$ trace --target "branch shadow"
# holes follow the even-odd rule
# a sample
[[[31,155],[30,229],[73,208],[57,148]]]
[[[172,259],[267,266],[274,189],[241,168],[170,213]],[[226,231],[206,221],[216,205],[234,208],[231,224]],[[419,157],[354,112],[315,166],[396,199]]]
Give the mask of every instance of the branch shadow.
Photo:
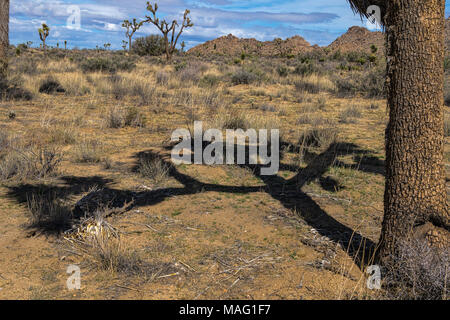
[[[159,158],[168,166],[170,176],[181,183],[184,187],[174,187],[142,191],[120,190],[110,187],[114,181],[97,176],[84,178],[80,177],[66,176],[60,178],[64,183],[60,186],[54,186],[23,184],[9,189],[8,196],[20,202],[26,202],[29,195],[38,192],[54,193],[63,198],[69,198],[81,194],[91,187],[97,186],[99,191],[94,191],[108,196],[94,198],[90,205],[82,208],[84,215],[91,213],[98,209],[107,206],[121,208],[128,204],[127,210],[138,207],[155,205],[175,196],[191,195],[203,192],[216,192],[248,194],[258,192],[265,192],[278,201],[287,209],[296,211],[303,220],[320,234],[348,249],[348,253],[359,266],[367,263],[375,247],[375,243],[325,212],[302,188],[307,184],[317,179],[324,190],[335,192],[339,185],[337,181],[324,175],[331,166],[347,167],[371,173],[384,174],[383,161],[372,159],[367,157],[368,152],[351,143],[333,143],[323,152],[318,154],[307,151],[305,157],[307,165],[304,169],[290,165],[280,164],[280,169],[296,172],[295,176],[289,179],[285,179],[277,175],[273,176],[265,176],[260,174],[261,165],[239,165],[250,170],[264,182],[264,186],[247,187],[243,186],[232,186],[204,183],[188,175],[181,173],[166,156],[151,150],[143,151],[135,154],[136,166],[132,169],[136,171],[140,159],[144,157]],[[359,164],[357,167],[340,162],[336,157],[351,154]],[[82,217],[76,204],[73,213],[73,218],[78,219]]]

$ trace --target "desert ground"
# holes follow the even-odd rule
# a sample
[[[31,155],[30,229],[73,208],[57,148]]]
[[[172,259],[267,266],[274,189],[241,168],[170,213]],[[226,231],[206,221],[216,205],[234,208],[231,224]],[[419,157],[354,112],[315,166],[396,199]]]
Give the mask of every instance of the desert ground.
[[[377,299],[385,295],[381,290],[367,290],[365,269],[370,263],[371,253],[379,237],[383,213],[384,171],[384,133],[388,116],[383,91],[383,63],[381,57],[372,62],[358,57],[324,55],[280,58],[249,55],[206,57],[178,54],[169,65],[160,57],[140,57],[119,52],[88,50],[51,50],[27,49],[13,56],[10,66],[11,78],[27,91],[21,99],[0,102],[0,299]],[[250,128],[280,129],[281,153],[280,172],[274,176],[261,176],[257,165],[173,165],[170,160],[172,131],[179,128],[192,129],[194,120],[202,120],[207,127],[223,129]],[[81,289],[70,291],[66,286],[68,265],[79,265],[81,272]],[[446,119],[446,169],[450,162],[449,123]]]

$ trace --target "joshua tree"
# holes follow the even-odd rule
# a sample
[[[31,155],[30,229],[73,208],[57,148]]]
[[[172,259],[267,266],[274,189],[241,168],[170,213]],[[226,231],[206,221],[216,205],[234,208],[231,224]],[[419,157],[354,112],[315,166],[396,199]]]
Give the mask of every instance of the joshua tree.
[[[129,52],[131,52],[132,46],[132,38],[136,31],[137,32],[138,31],[145,21],[137,22],[138,21],[134,18],[131,23],[129,20],[124,20],[122,27],[126,28],[126,36],[128,37],[129,41],[128,40],[129,48]]]
[[[43,23],[41,28],[38,29],[39,35],[43,46],[45,52],[46,50],[46,40],[49,35],[50,29],[45,23]]]
[[[444,44],[444,22],[445,2],[441,0],[349,0],[353,9],[366,17],[368,5],[377,5],[381,8],[382,20],[386,33],[387,53],[387,79],[389,122],[386,131],[386,179],[384,201],[384,216],[379,246],[379,258],[383,264],[398,251],[399,241],[406,240],[413,235],[416,228],[428,222],[449,230],[450,225],[445,182],[445,173],[443,164],[444,144],[443,80]]]
[[[153,16],[146,16],[147,20],[145,21],[153,24],[160,30],[164,37],[165,42],[165,46],[166,58],[169,63],[175,51],[178,40],[185,28],[193,27],[193,24],[189,17],[190,11],[186,9],[184,13],[183,20],[182,24],[178,32],[176,31],[179,26],[178,22],[174,19],[170,24],[165,20],[161,20],[155,16],[158,9],[156,2],[154,6],[147,2],[147,10],[151,12]],[[170,34],[170,40],[168,39]]]
[[[105,43],[104,45],[104,49],[107,50],[111,47],[111,44],[109,43]]]
[[[0,3],[0,84],[5,78],[6,80],[8,65],[8,60],[9,38],[9,0],[2,0]]]
[[[182,41],[180,45],[181,45],[181,52],[184,53],[185,51],[185,49],[186,45],[184,41]]]
[[[123,40],[122,41],[122,47],[125,52],[126,50],[128,43],[127,41]]]
[[[67,49],[67,40],[64,41],[64,47],[66,51]]]

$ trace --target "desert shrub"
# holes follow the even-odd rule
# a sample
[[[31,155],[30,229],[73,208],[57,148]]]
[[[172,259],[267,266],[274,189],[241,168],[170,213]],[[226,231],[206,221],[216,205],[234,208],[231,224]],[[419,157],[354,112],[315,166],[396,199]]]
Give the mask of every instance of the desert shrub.
[[[132,71],[136,66],[134,62],[129,58],[124,57],[126,56],[115,56],[110,58],[106,57],[100,57],[90,58],[86,59],[81,62],[80,67],[84,72],[105,72],[114,73],[118,71]]]
[[[164,162],[161,158],[156,155],[152,154],[142,154],[139,158],[138,170],[139,174],[145,178],[151,179],[153,182],[158,183],[162,182],[165,180],[167,180],[170,169],[170,166]]]
[[[375,69],[370,69],[369,71],[361,72],[352,72],[352,74],[346,77],[339,76],[335,77],[334,81],[337,89],[336,91],[338,96],[344,97],[353,96],[359,93],[369,98],[383,98],[385,95],[385,71],[381,68],[377,68]]]
[[[2,78],[1,80],[0,78],[0,100],[25,100],[27,101],[32,100],[33,96],[32,93],[27,90],[22,88],[19,84]]]
[[[264,104],[260,106],[259,109],[263,111],[274,112],[278,111],[277,110],[277,109],[274,105],[268,104]]]
[[[295,81],[294,84],[297,92],[306,93],[316,94],[322,92],[333,92],[335,89],[334,84],[327,78],[314,75],[307,77],[303,77]]]
[[[317,68],[315,64],[309,61],[306,62],[298,64],[295,68],[294,73],[302,76],[306,76],[310,75],[314,73],[319,73],[319,68]]]
[[[222,125],[221,128],[224,129],[235,129],[233,130],[241,129],[245,130],[249,128],[250,127],[250,123],[247,117],[244,113],[238,112],[233,112],[228,114],[227,114],[223,117],[222,121]]]
[[[398,251],[389,261],[382,270],[383,280],[383,285],[386,289],[387,295],[389,299],[426,300],[440,300],[449,296],[450,280],[448,276],[448,270],[450,254],[447,248],[440,249],[434,247],[430,247],[426,240],[422,239],[414,239],[400,243]]]
[[[134,127],[145,127],[146,120],[144,115],[135,107],[129,107],[125,108],[119,107],[113,107],[108,110],[105,120],[106,124],[106,127],[111,128],[121,128],[129,126]]]
[[[121,100],[129,93],[128,89],[124,84],[122,81],[115,81],[117,82],[113,82],[111,88],[111,93],[116,100]]]
[[[137,127],[145,127],[146,121],[146,119],[144,115],[135,107],[127,107],[125,111],[124,122],[124,126]]]
[[[168,84],[169,80],[169,74],[163,71],[158,71],[156,74],[156,83],[160,85],[165,86]]]
[[[74,161],[80,163],[99,163],[101,160],[103,151],[103,147],[101,143],[95,140],[89,140],[85,138],[80,143],[75,146],[74,151]]]
[[[298,140],[300,145],[307,147],[311,147],[326,148],[337,141],[338,131],[334,128],[328,127],[326,128],[314,128],[304,131]]]
[[[219,76],[211,75],[205,75],[200,79],[199,86],[202,87],[214,87],[218,85],[220,83],[221,79]]]
[[[125,117],[124,110],[121,108],[116,106],[109,109],[106,115],[105,121],[106,123],[106,127],[109,128],[117,129],[118,128],[122,128],[124,125]]]
[[[57,173],[57,170],[62,160],[62,152],[58,149],[54,147],[43,147],[13,148],[9,147],[6,152],[0,156],[0,176],[1,180],[8,180],[15,179],[19,180],[30,179],[39,179],[51,176]]]
[[[282,77],[286,77],[289,73],[289,69],[285,66],[279,65],[281,66],[278,66],[276,70],[279,76]]]
[[[183,69],[187,66],[187,62],[183,61],[183,62],[178,63],[174,65],[174,68],[176,72],[177,72]]]
[[[348,52],[347,55],[346,59],[348,62],[355,63],[360,63],[360,65],[363,60],[364,62],[363,65],[367,59],[367,54],[363,52]]]
[[[203,73],[207,70],[207,66],[203,64],[198,63],[194,64],[195,63],[189,63],[184,67],[180,69],[177,72],[179,78],[183,83],[188,82],[198,82],[200,79]]]
[[[256,81],[257,80],[257,76],[253,73],[242,69],[233,74],[231,80],[233,84],[234,85],[247,84],[247,85],[252,83]]]
[[[198,98],[200,104],[208,107],[212,109],[216,109],[223,105],[224,104],[224,100],[222,95],[218,91],[210,90],[205,90],[203,94],[201,94]]]
[[[445,137],[450,137],[450,115],[446,114],[444,120],[444,129]]]
[[[155,99],[156,93],[156,88],[148,84],[142,83],[137,83],[132,87],[131,94],[134,96],[138,97],[140,100],[140,105],[146,106],[154,104],[160,102]]]
[[[61,233],[71,228],[72,216],[72,212],[70,207],[54,194],[32,193],[31,195],[27,195],[27,203],[28,211],[30,214],[30,222],[29,227],[41,229],[45,232],[50,232]]]
[[[50,94],[57,93],[62,93],[66,92],[66,91],[58,81],[54,78],[50,76],[41,82],[39,89],[39,92],[42,93]]]
[[[37,74],[39,70],[38,69],[38,64],[36,59],[29,57],[25,58],[27,59],[21,58],[20,58],[13,60],[12,65],[13,68],[16,74],[23,74],[32,76]]]
[[[132,52],[141,56],[158,56],[162,55],[165,51],[165,42],[163,37],[158,35],[148,35],[150,36],[140,37],[135,39],[132,44]]]
[[[353,105],[351,105],[343,111],[340,115],[340,122],[345,123],[355,123],[357,118],[359,118],[362,116],[361,112],[357,106]]]
[[[450,106],[450,78],[446,76],[444,83],[444,102],[446,106]]]
[[[57,128],[53,128],[50,132],[50,138],[49,142],[53,144],[64,145],[69,145],[75,143],[76,139],[76,136],[74,131],[73,128],[63,127],[55,127]]]

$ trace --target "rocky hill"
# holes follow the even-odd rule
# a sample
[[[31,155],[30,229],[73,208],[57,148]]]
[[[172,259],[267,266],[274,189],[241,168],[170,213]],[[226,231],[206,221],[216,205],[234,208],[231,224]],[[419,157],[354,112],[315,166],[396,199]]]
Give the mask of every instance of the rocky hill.
[[[312,46],[303,38],[299,36],[295,36],[286,40],[278,39],[271,41],[262,42],[255,39],[241,39],[231,34],[204,43],[193,48],[188,51],[189,54],[202,56],[205,55],[220,55],[237,56],[243,53],[261,56],[297,55],[300,53],[314,50],[314,48],[318,46]]]
[[[384,34],[378,31],[376,32],[372,32],[365,28],[355,26],[350,28],[347,32],[338,38],[333,42],[327,48],[333,52],[339,50],[344,53],[355,51],[365,52],[370,53],[372,44],[375,45],[380,53],[384,52],[385,42]]]
[[[189,54],[200,56],[215,55],[238,56],[243,53],[261,56],[289,56],[321,49],[318,45],[313,46],[300,36],[295,36],[285,40],[279,39],[262,42],[255,39],[242,39],[231,34],[203,43],[189,50]],[[321,47],[332,52],[340,51],[344,53],[352,52],[356,51],[370,53],[372,44],[378,48],[378,54],[383,54],[385,46],[385,38],[383,33],[379,31],[373,32],[365,28],[357,26],[353,26],[344,34],[339,37],[327,47]],[[450,17],[446,21],[445,39],[446,51],[450,50]]]

